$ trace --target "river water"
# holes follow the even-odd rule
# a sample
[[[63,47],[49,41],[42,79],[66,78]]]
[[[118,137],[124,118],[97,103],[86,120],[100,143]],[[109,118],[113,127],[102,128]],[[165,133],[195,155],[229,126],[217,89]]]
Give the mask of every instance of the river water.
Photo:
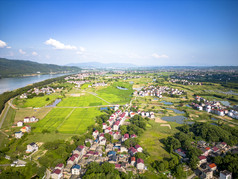
[[[50,74],[48,75],[41,75],[25,77],[9,78],[4,78],[0,79],[0,94],[1,94],[7,91],[11,91],[16,89],[19,88],[27,86],[27,85],[42,81],[46,80],[47,79],[53,78],[65,75],[67,74]]]

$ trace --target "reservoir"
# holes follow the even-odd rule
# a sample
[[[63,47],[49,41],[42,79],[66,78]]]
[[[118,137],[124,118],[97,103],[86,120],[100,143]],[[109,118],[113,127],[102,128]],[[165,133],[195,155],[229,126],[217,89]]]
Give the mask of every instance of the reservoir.
[[[7,91],[11,91],[16,89],[19,88],[27,86],[27,85],[42,81],[46,80],[47,79],[53,78],[65,75],[67,74],[49,74],[47,75],[40,75],[24,77],[8,78],[4,78],[0,79],[0,94],[1,94]]]

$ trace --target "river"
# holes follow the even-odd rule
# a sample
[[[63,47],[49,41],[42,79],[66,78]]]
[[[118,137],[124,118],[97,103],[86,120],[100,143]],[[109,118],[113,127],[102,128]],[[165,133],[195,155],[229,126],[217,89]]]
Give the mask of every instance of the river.
[[[66,74],[49,74],[47,75],[40,75],[24,77],[8,78],[4,78],[0,79],[0,94],[1,94],[7,91],[11,91],[16,89],[19,88],[27,86],[27,85],[42,81],[46,80],[47,79],[53,78],[65,75],[68,75]]]

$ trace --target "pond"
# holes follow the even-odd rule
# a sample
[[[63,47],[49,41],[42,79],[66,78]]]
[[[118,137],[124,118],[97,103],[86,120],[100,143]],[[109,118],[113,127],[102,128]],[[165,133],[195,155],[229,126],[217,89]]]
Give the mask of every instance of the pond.
[[[123,90],[129,90],[126,88],[122,88],[124,87],[117,86],[118,89]]]
[[[216,123],[209,123],[212,125],[218,126],[218,124]]]
[[[134,84],[134,82],[132,81],[128,82],[131,84]]]
[[[188,119],[186,117],[182,116],[165,116],[160,119],[170,122],[177,122],[179,124],[184,124],[186,119]],[[185,122],[188,124],[192,124],[195,122],[187,121],[189,122]]]
[[[212,117],[211,120],[217,121],[218,119]]]
[[[56,99],[53,103],[45,107],[54,107],[60,102],[61,102],[62,99]]]
[[[191,107],[188,103],[186,106],[187,107]]]
[[[172,102],[162,101],[160,102],[166,105],[172,105],[173,103]]]
[[[108,110],[108,107],[101,107],[100,109],[101,111],[104,110]],[[110,109],[113,109],[113,107],[110,107]]]
[[[176,113],[179,114],[184,114],[184,111],[182,111],[175,109],[171,108],[167,108],[165,109],[171,110]]]

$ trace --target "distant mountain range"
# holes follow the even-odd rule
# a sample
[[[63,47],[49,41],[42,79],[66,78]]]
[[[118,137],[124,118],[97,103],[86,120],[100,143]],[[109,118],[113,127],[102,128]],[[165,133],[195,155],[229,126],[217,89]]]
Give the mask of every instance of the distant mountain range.
[[[108,63],[92,62],[87,62],[85,63],[71,63],[66,65],[69,66],[76,66],[82,68],[105,68],[109,69],[109,68],[113,69],[128,68],[132,68],[137,67],[136,65],[128,63]]]
[[[3,58],[0,58],[0,77],[12,77],[28,75],[36,74],[38,73],[43,74],[56,73],[71,72],[76,72],[80,70],[81,69],[77,67],[67,66],[62,66],[51,64],[44,64],[30,61],[22,60],[11,60]]]

